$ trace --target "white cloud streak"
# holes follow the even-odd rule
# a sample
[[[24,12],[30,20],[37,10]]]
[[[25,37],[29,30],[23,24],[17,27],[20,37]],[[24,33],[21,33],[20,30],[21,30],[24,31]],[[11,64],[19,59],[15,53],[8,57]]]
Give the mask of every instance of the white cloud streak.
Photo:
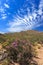
[[[33,6],[33,11],[34,12],[30,13],[29,8],[27,9],[28,13],[27,15],[24,15],[24,17],[19,16],[18,13],[19,15],[21,10],[19,10],[17,15],[15,17],[14,15],[13,22],[12,21],[8,23],[9,28],[6,29],[10,32],[18,32],[26,30],[30,30],[40,26],[43,25],[41,22],[41,20],[43,17],[42,13],[43,14],[42,8],[43,6],[43,2],[42,4],[43,1],[41,0],[39,5],[39,9],[37,11]],[[22,8],[22,13],[24,11]],[[41,14],[41,19],[40,17]]]
[[[41,15],[43,14],[43,10],[42,12],[43,8],[43,0],[41,0],[40,3],[39,7],[38,14]]]
[[[9,5],[5,3],[4,2],[4,6],[7,8],[9,8]]]
[[[3,12],[4,14],[4,9],[1,5],[0,10],[1,14]]]

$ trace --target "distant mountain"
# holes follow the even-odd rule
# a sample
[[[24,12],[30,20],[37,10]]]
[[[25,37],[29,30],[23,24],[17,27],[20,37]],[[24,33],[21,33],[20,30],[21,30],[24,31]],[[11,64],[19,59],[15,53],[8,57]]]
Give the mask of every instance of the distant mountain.
[[[43,41],[43,32],[40,32],[32,30],[27,30],[29,31],[24,31],[20,32],[12,33],[0,34],[0,43],[7,41],[10,43],[11,43],[15,40],[29,40],[31,42],[39,41]]]
[[[6,41],[5,35],[0,33],[0,43],[2,43]]]

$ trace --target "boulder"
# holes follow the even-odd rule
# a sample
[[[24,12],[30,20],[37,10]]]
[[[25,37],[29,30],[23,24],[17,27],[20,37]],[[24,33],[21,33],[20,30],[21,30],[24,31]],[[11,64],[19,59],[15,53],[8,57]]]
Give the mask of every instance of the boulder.
[[[5,60],[3,59],[7,58],[8,54],[6,50],[7,49],[0,49],[0,61]]]

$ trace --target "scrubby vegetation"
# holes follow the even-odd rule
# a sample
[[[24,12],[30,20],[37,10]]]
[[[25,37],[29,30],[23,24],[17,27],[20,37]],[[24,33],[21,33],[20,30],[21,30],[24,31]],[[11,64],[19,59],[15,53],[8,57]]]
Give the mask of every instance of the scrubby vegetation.
[[[42,44],[43,46],[43,33],[35,31],[33,31],[29,30],[31,31],[26,31],[18,33],[7,33],[2,35],[1,33],[0,36],[0,43],[5,50],[6,48],[6,50],[8,54],[8,56],[4,58],[5,59],[1,61],[2,63],[2,65],[6,65],[4,64],[8,65],[12,65],[10,64],[15,65],[14,63],[19,63],[21,65],[37,65],[37,61],[36,63],[33,59],[33,57],[36,57],[37,53],[36,49],[38,48],[39,50]],[[40,44],[41,44],[41,45],[40,46]]]

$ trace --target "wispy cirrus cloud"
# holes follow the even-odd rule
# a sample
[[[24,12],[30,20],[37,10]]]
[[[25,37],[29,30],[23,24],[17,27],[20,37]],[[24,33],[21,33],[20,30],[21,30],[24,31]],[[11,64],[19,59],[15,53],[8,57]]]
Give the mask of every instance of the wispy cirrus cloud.
[[[3,1],[0,1],[0,15],[1,17],[0,18],[1,20],[6,19],[9,12],[7,14],[6,12],[8,8],[9,10],[10,6],[8,5],[9,4]],[[7,8],[7,9],[6,10],[6,8]]]
[[[41,0],[39,6],[38,14],[41,15],[43,14],[43,0]]]
[[[9,8],[9,5],[5,3],[4,2],[4,6],[7,8]]]
[[[43,7],[43,0],[40,0],[39,7],[38,5],[38,10],[36,9],[33,3],[32,4],[32,12],[30,12],[30,8],[28,7],[25,9],[27,10],[23,9],[18,10],[18,12],[16,16],[14,16],[13,21],[8,22],[8,24],[6,25],[10,26],[6,29],[10,32],[18,32],[26,30],[31,30],[42,25],[43,25],[42,21],[43,19],[43,9],[42,11]],[[24,11],[27,11],[27,14],[23,15],[23,11],[25,14],[26,12]],[[25,7],[24,5],[23,7]],[[26,5],[27,7],[27,4]]]

